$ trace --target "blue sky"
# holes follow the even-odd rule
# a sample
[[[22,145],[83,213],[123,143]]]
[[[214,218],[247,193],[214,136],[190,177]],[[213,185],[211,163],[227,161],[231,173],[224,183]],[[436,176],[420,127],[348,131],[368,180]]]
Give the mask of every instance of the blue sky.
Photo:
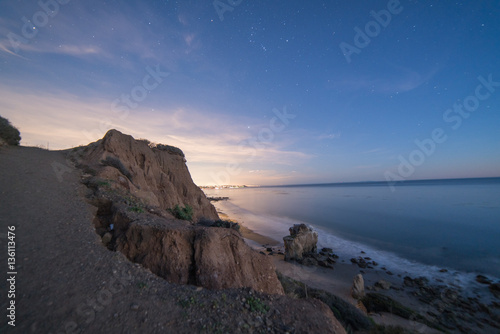
[[[98,1],[58,0],[26,1],[5,0],[0,3],[0,113],[20,129],[24,145],[48,145],[53,150],[88,144],[102,137],[108,129],[115,128],[135,137],[177,146],[184,150],[193,179],[198,184],[279,184],[436,178],[500,176],[500,7],[497,1],[440,2],[434,1],[246,1]]]

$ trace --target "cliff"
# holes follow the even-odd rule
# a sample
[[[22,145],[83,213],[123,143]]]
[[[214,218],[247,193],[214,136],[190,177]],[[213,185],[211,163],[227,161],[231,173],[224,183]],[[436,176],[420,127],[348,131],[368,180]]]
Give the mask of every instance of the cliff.
[[[260,292],[283,295],[283,289],[277,277],[274,264],[264,255],[260,254],[247,245],[238,231],[230,228],[210,227],[210,221],[218,220],[217,212],[201,190],[193,183],[186,165],[184,155],[180,149],[166,145],[151,146],[146,140],[136,140],[115,130],[110,130],[102,139],[85,147],[74,149],[70,155],[84,171],[84,183],[92,190],[91,201],[98,209],[94,223],[96,231],[108,249],[121,252],[134,262],[138,263],[172,283],[191,284],[211,289],[219,289],[248,287]],[[176,206],[183,207],[189,206],[193,209],[192,220],[182,220],[171,213]],[[196,224],[202,219],[203,225]]]
[[[136,140],[131,136],[123,134],[116,130],[109,130],[102,139],[85,147],[78,160],[79,163],[86,166],[88,170],[97,172],[97,176],[110,182],[113,189],[126,191],[142,201],[144,205],[158,208],[162,210],[174,209],[176,205],[183,207],[189,205],[193,210],[193,220],[197,221],[203,218],[214,220],[218,219],[217,213],[202,191],[193,182],[185,162],[186,162],[183,152],[179,149],[168,145],[158,145],[151,147],[146,140]]]

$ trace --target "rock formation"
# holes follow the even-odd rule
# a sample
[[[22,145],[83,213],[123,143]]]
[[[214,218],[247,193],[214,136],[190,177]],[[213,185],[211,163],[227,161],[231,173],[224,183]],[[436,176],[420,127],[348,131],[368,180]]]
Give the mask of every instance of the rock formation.
[[[172,146],[158,145],[151,148],[147,141],[134,138],[111,129],[102,139],[85,147],[72,150],[70,155],[85,172],[84,181],[93,192],[92,201],[98,208],[94,224],[104,246],[111,250],[119,251],[132,261],[140,264],[159,276],[173,283],[198,285],[210,289],[240,288],[245,287],[269,294],[285,294],[277,277],[274,264],[265,256],[250,248],[236,230],[229,228],[200,226],[195,223],[201,220],[205,222],[217,220],[218,216],[215,209],[202,192],[193,182],[188,171],[182,151]],[[170,212],[176,206],[193,208],[192,221],[176,219]]]
[[[129,259],[142,265],[172,283],[197,285],[210,289],[217,289],[250,287],[257,291],[272,294],[283,294],[283,290],[275,272],[275,267],[268,258],[249,247],[237,231],[227,228],[222,228],[195,226],[178,221],[169,220],[145,213],[138,215],[134,213],[130,214],[113,208],[116,212],[113,219],[115,230],[116,250],[126,255]]]
[[[158,145],[150,147],[149,142],[144,140],[136,140],[131,136],[123,134],[116,130],[109,130],[103,139],[89,145],[82,150],[75,152],[76,159],[79,164],[87,166],[87,170],[97,171],[97,176],[104,180],[109,181],[112,188],[124,190],[143,201],[145,205],[156,207],[162,210],[172,209],[177,205],[184,207],[188,204],[193,210],[193,220],[197,221],[203,218],[214,220],[218,219],[217,212],[201,190],[193,182],[185,162],[184,154],[180,149],[166,145]]]
[[[310,227],[304,224],[296,224],[289,229],[291,235],[283,237],[285,248],[285,260],[302,260],[304,253],[314,252],[315,254],[317,251],[317,246],[318,236],[317,232]]]
[[[351,292],[352,297],[356,299],[360,299],[364,297],[365,296],[364,281],[362,274],[357,274],[354,278],[352,287]]]

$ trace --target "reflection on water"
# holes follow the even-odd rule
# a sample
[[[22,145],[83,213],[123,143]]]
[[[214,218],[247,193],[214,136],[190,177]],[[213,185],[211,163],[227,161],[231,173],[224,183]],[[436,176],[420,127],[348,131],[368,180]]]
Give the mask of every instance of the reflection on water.
[[[257,216],[266,217],[267,223],[258,224],[257,228],[264,234],[281,233],[280,238],[287,233],[288,226],[277,228],[278,222],[268,217],[277,218],[283,224],[290,225],[292,221],[306,222],[337,238],[396,254],[403,258],[426,264],[472,272],[477,271],[500,277],[500,269],[497,265],[500,257],[500,179],[475,180],[432,181],[414,182],[408,185],[397,186],[395,192],[390,192],[386,185],[326,186],[315,186],[206,190],[210,196],[228,196],[235,213],[240,209]]]

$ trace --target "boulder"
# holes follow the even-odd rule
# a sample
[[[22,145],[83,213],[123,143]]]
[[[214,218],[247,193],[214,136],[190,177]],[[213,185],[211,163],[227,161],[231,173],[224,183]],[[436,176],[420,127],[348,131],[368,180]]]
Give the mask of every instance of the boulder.
[[[392,284],[391,283],[384,280],[379,280],[379,281],[375,283],[375,287],[385,290],[389,290]]]
[[[476,280],[478,283],[488,285],[492,283],[493,282],[486,277],[487,276],[481,275],[477,275],[476,278]]]
[[[276,269],[269,257],[263,256],[246,244],[240,234],[232,229],[212,228],[197,230],[194,242],[194,261],[196,280],[196,284],[211,289],[221,289],[245,287],[250,287],[257,291],[272,294],[285,294],[276,274]]]
[[[354,278],[352,287],[351,292],[352,297],[356,299],[361,299],[365,296],[364,281],[363,277],[361,274],[357,274]]]
[[[115,224],[117,237],[116,250],[121,252],[132,261],[140,264],[171,283],[184,284],[191,284],[214,290],[248,287],[260,292],[272,294],[284,294],[282,286],[277,277],[275,267],[269,257],[260,254],[245,243],[239,232],[232,229],[224,228],[195,226],[175,220],[170,220],[145,213],[133,219],[124,216],[130,214],[118,209],[112,219]]]
[[[304,253],[317,253],[317,248],[318,234],[310,227],[304,224],[296,224],[289,229],[291,235],[283,237],[285,248],[285,261],[296,260],[302,260]]]
[[[495,297],[500,298],[500,282],[496,283],[493,283],[489,285],[489,289],[490,291]]]

